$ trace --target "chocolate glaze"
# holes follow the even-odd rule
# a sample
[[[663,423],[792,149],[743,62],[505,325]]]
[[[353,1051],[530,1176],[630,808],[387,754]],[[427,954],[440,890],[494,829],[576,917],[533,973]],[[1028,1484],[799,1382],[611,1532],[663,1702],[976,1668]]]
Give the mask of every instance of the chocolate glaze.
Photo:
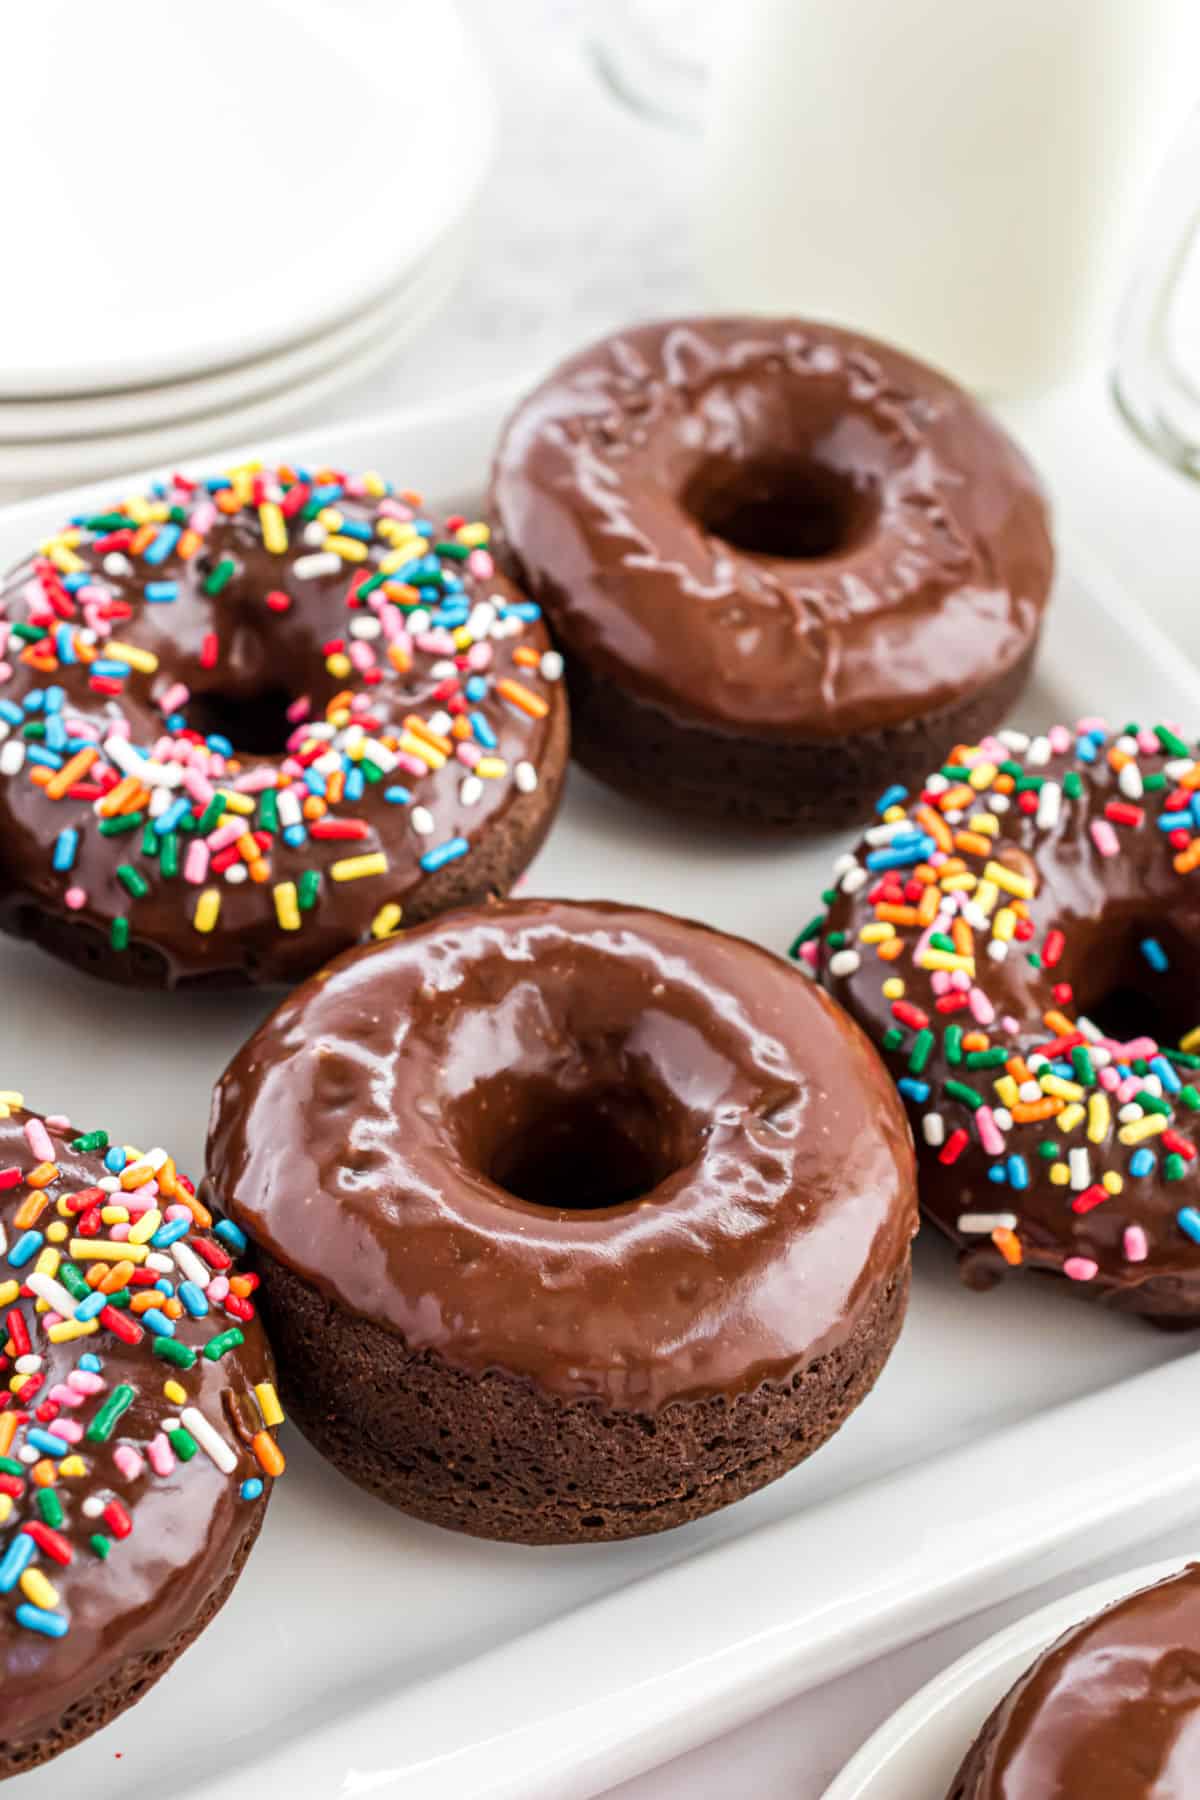
[[[743,1391],[793,1371],[846,1336],[907,1262],[915,1221],[911,1139],[889,1082],[858,1029],[784,964],[754,946],[673,917],[607,904],[529,901],[464,912],[340,960],[289,998],[229,1066],[213,1099],[208,1175],[219,1201],[271,1255],[352,1311],[471,1371],[509,1370],[566,1399],[597,1395],[614,1408],[653,1409],[680,1397]],[[584,1211],[529,1203],[500,1184],[540,1157],[547,1199],[599,1159],[640,1197]]]
[[[73,1445],[89,1466],[87,1475],[60,1479],[55,1487],[66,1514],[60,1529],[75,1553],[66,1567],[41,1552],[36,1563],[54,1586],[71,1628],[61,1639],[46,1638],[16,1624],[14,1614],[21,1592],[0,1596],[0,1744],[6,1750],[38,1740],[80,1696],[101,1688],[127,1656],[163,1649],[188,1626],[225,1578],[247,1535],[254,1532],[271,1487],[257,1502],[240,1498],[240,1482],[263,1473],[247,1444],[235,1439],[225,1407],[228,1396],[256,1430],[262,1425],[252,1388],[275,1373],[258,1321],[237,1322],[246,1343],[214,1362],[199,1354],[193,1368],[182,1371],[153,1355],[150,1332],[130,1347],[108,1330],[55,1345],[38,1324],[32,1296],[19,1302],[35,1352],[44,1358],[45,1380],[32,1402],[35,1407],[91,1353],[100,1359],[105,1392],[60,1415],[86,1427],[108,1394],[122,1382],[132,1385],[136,1395],[108,1442]],[[146,1469],[132,1483],[114,1463],[114,1452],[128,1444],[141,1451],[180,1406],[164,1397],[162,1384],[173,1377],[187,1390],[187,1398],[237,1451],[237,1469],[226,1475],[201,1451],[166,1477]],[[48,1191],[53,1198],[88,1188],[107,1175],[101,1155],[70,1150],[74,1130],[51,1132],[60,1179]],[[103,1519],[86,1517],[82,1504],[89,1496],[116,1497],[132,1516],[132,1531],[101,1561],[88,1542],[93,1533],[109,1531]],[[0,1169],[36,1166],[24,1130],[30,1115],[18,1109],[0,1120]],[[218,1331],[236,1323],[216,1309],[206,1318],[177,1320],[176,1339],[200,1352]],[[40,1518],[29,1481],[0,1532],[0,1555],[26,1520]],[[21,1234],[12,1217],[30,1190],[23,1185],[0,1192],[0,1218],[12,1247]],[[0,1280],[23,1277],[36,1263],[18,1271],[0,1256]],[[58,1215],[52,1205],[38,1222],[39,1228]],[[4,1388],[11,1378],[12,1362],[4,1357]],[[20,1429],[11,1456],[24,1441]]]
[[[514,676],[552,703],[547,717],[534,719],[490,696],[480,704],[509,772],[506,779],[488,779],[472,806],[460,800],[466,769],[452,757],[443,768],[422,777],[395,775],[435,817],[436,834],[422,837],[412,827],[413,808],[385,801],[386,781],[368,787],[361,801],[333,809],[368,825],[360,841],[309,841],[296,852],[277,842],[268,883],[219,881],[222,913],[216,930],[202,935],[191,924],[199,889],[180,878],[164,881],[150,864],[151,895],[133,900],[115,872],[124,862],[138,863],[137,838],[97,836],[90,800],[49,800],[24,774],[0,781],[0,926],[21,933],[29,909],[108,931],[114,917],[128,916],[135,946],[153,946],[167,986],[185,981],[224,986],[239,979],[293,982],[368,933],[382,904],[398,900],[408,912],[430,879],[418,860],[433,846],[462,835],[475,850],[528,800],[515,788],[511,771],[520,760],[532,763],[546,781],[545,817],[529,835],[531,856],[551,815],[565,751],[565,699],[561,690],[511,662],[518,644],[542,653],[550,644],[540,621],[495,645],[494,674]],[[154,567],[136,561],[127,575],[103,572],[103,553],[84,542],[76,554],[133,616],[114,626],[114,637],[159,658],[155,675],[133,674],[119,700],[92,692],[81,663],[44,675],[12,654],[13,674],[0,682],[0,700],[20,702],[33,690],[60,685],[72,710],[99,723],[128,718],[134,744],[148,748],[165,732],[161,697],[181,681],[195,698],[183,711],[203,732],[255,725],[267,703],[280,716],[279,698],[309,697],[317,720],[336,693],[364,691],[385,729],[415,712],[427,718],[440,707],[432,693],[445,680],[444,656],[415,652],[411,670],[402,676],[382,658],[378,685],[329,673],[323,646],[348,630],[347,589],[356,570],[373,567],[386,545],[375,543],[367,564],[346,564],[336,573],[297,575],[295,563],[315,552],[293,525],[288,551],[274,555],[265,548],[255,509],[218,519],[190,561],[173,552]],[[294,934],[280,931],[273,903],[273,883],[296,880],[305,867],[324,874],[317,903]],[[0,620],[27,621],[33,558],[13,569],[0,587]],[[334,883],[327,871],[340,858],[382,850],[390,857],[386,876]],[[468,598],[518,602],[525,597],[499,574],[480,580],[462,563]],[[78,857],[68,876],[54,872],[51,859],[55,839],[68,826],[80,830]],[[237,564],[232,579],[216,597],[203,593],[204,580],[226,556]],[[239,754],[242,773],[279,765],[287,724],[280,723],[279,755]],[[178,598],[170,604],[146,603],[144,589],[149,581],[178,583]],[[338,507],[352,521],[371,521],[375,503],[346,497]],[[87,890],[88,904],[79,912],[66,908],[63,894],[71,885]],[[205,668],[201,648],[210,632],[219,638],[216,665]],[[280,614],[264,603],[272,590],[292,596],[291,610]],[[207,704],[215,697],[221,709],[215,724]]]
[[[1176,848],[1156,823],[1174,783],[1138,799],[1147,819],[1141,828],[1118,826],[1120,854],[1102,857],[1092,838],[1093,826],[1122,794],[1105,753],[1086,765],[1071,751],[1049,757],[1035,772],[1058,785],[1073,770],[1084,784],[1080,798],[1066,802],[1052,828],[1014,807],[1003,815],[994,847],[996,859],[1035,879],[1036,892],[1028,904],[1034,931],[1027,948],[1037,951],[1055,926],[1065,935],[1061,959],[1052,969],[1036,964],[1018,942],[1003,963],[988,960],[980,937],[977,984],[1015,1029],[996,1028],[992,1041],[1026,1054],[1049,1038],[1044,1015],[1058,1006],[1054,987],[1069,983],[1068,1016],[1087,1015],[1117,988],[1131,995],[1121,1039],[1145,1032],[1172,1046],[1200,1020],[1200,889],[1196,876],[1175,871]],[[1200,1247],[1178,1227],[1177,1211],[1196,1202],[1197,1158],[1182,1181],[1166,1180],[1160,1144],[1153,1175],[1129,1178],[1130,1149],[1119,1141],[1116,1103],[1110,1128],[1098,1144],[1081,1127],[1061,1138],[1063,1158],[1069,1145],[1087,1148],[1092,1183],[1113,1172],[1124,1181],[1120,1192],[1082,1216],[1071,1210],[1076,1191],[1054,1183],[1037,1146],[1054,1124],[1016,1124],[1007,1137],[1007,1151],[1025,1156],[1030,1185],[1019,1193],[988,1178],[995,1164],[977,1139],[967,1107],[943,1091],[946,1078],[962,1077],[987,1094],[986,1077],[948,1065],[941,1028],[920,1077],[931,1085],[932,1098],[908,1106],[917,1136],[922,1209],[960,1249],[964,1281],[983,1288],[1013,1271],[987,1237],[965,1235],[957,1226],[960,1214],[1017,1211],[1024,1268],[1061,1272],[1068,1257],[1086,1257],[1099,1265],[1094,1279],[1069,1284],[1085,1297],[1115,1308],[1193,1324],[1200,1308]],[[852,975],[832,975],[828,932],[843,933],[853,946],[863,925],[873,919],[872,879],[852,893],[839,891],[829,911],[821,954],[823,982],[877,1044],[897,1021],[881,984],[891,974],[904,979],[906,999],[937,1020],[933,977],[907,953],[886,967],[867,950]],[[950,1167],[921,1139],[920,1119],[930,1109],[943,1114],[946,1133],[967,1128],[972,1139]],[[1199,1114],[1176,1106],[1171,1129],[1189,1144],[1200,1144]],[[1132,1263],[1123,1252],[1124,1232],[1131,1225],[1143,1227],[1148,1242],[1146,1260]],[[1139,951],[1145,937],[1160,941],[1170,966],[1160,974]],[[906,1074],[912,1033],[888,1059],[897,1077]],[[1161,753],[1139,758],[1147,778],[1172,760]],[[853,855],[860,867],[871,847],[864,839]]]
[[[1116,1603],[1060,1638],[1021,1679],[993,1713],[951,1792],[968,1800],[1194,1800],[1200,1766],[1200,1566],[1193,1564],[1178,1574]]]
[[[883,345],[821,324],[735,317],[673,321],[622,332],[569,359],[517,408],[501,441],[494,468],[493,503],[506,544],[570,655],[683,723],[776,740],[834,738],[893,724],[954,704],[1016,664],[1036,636],[1054,565],[1045,502],[1022,453],[964,392],[936,372]],[[763,548],[740,548],[729,539],[748,537]]]

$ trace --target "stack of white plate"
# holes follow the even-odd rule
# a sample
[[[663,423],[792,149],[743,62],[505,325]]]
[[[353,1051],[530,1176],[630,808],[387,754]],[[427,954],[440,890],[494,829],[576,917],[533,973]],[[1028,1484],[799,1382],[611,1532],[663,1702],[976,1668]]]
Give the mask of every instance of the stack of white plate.
[[[0,120],[8,252],[0,261],[0,495],[6,497],[187,455],[292,423],[385,361],[435,313],[460,277],[470,251],[472,216],[495,133],[491,94],[477,53],[449,0],[208,0],[200,7],[163,6],[160,0],[47,0],[5,14],[5,101]]]

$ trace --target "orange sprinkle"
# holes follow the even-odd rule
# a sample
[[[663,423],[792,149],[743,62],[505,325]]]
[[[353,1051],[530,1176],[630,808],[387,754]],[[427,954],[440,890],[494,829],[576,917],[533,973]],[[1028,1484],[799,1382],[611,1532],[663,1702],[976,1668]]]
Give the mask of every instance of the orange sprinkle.
[[[472,726],[466,715],[459,715],[453,721],[451,728],[451,735],[455,740],[464,741],[472,736]]]
[[[317,795],[309,795],[302,804],[303,816],[310,821],[324,817],[328,809],[325,800]]]
[[[1001,773],[994,779],[993,787],[996,792],[1009,794],[1014,790],[1015,782],[1012,776],[1006,773]]]
[[[1020,1123],[1036,1122],[1051,1118],[1063,1109],[1064,1101],[1052,1096],[1047,1096],[1038,1101],[1018,1104],[1012,1108],[1013,1121]]]
[[[921,922],[918,909],[914,907],[879,901],[874,908],[877,920],[890,922],[897,925],[916,926]]]
[[[13,1217],[13,1225],[19,1230],[23,1231],[33,1226],[48,1204],[48,1197],[45,1193],[35,1192],[25,1198]]]
[[[252,1283],[244,1276],[234,1276],[229,1279],[229,1289],[240,1298],[246,1298],[254,1291]]]
[[[55,1164],[44,1161],[26,1175],[27,1184],[31,1187],[38,1188],[44,1188],[51,1185],[59,1179],[59,1169]]]
[[[954,844],[957,849],[979,856],[990,856],[992,851],[991,840],[982,834],[968,830],[960,830],[954,834]]]
[[[189,1208],[197,1225],[203,1228],[211,1226],[213,1220],[210,1212],[197,1197],[181,1187],[178,1191],[177,1198]]]
[[[519,666],[526,667],[538,667],[540,660],[539,652],[530,646],[518,646],[513,653],[513,662]]]
[[[914,818],[929,835],[933,837],[940,850],[949,851],[952,846],[953,839],[949,828],[939,814],[927,804],[923,804],[915,809]]]
[[[1050,1010],[1043,1015],[1045,1026],[1057,1036],[1061,1037],[1073,1035],[1076,1029],[1075,1024],[1060,1011],[1056,1010]]]
[[[411,714],[404,719],[404,727],[446,756],[450,754],[453,748],[452,742],[442,735],[436,732],[419,715]]]
[[[130,555],[139,556],[147,549],[157,536],[159,528],[158,524],[154,522],[148,522],[141,525],[135,532],[128,546]]]
[[[12,1412],[0,1413],[0,1455],[7,1455],[11,1447],[16,1432],[18,1421],[16,1413]]]
[[[880,958],[889,962],[896,959],[903,954],[905,946],[904,941],[898,937],[886,941],[877,946],[877,953]]]
[[[502,698],[534,718],[544,718],[549,713],[549,704],[543,698],[513,679],[506,677],[497,682],[495,690]]]
[[[344,771],[339,769],[331,772],[327,778],[325,799],[327,806],[336,806],[340,804],[344,797],[345,782]]]
[[[136,797],[146,791],[134,776],[125,776],[109,792],[96,802],[96,812],[103,817],[114,816],[126,810],[135,810]]]
[[[117,1293],[127,1284],[134,1272],[135,1264],[125,1261],[121,1261],[108,1266],[101,1265],[94,1271],[99,1277],[97,1284],[104,1293]],[[93,1271],[89,1271],[89,1281]]]
[[[271,878],[270,864],[264,860],[260,859],[248,864],[250,879],[255,883],[261,885],[267,883]]]
[[[255,1434],[251,1441],[251,1446],[260,1466],[268,1476],[276,1477],[282,1473],[286,1465],[284,1457],[270,1433],[265,1430]]]
[[[235,489],[231,487],[219,490],[213,497],[215,504],[219,510],[228,515],[236,513],[241,510],[242,501]]]
[[[958,809],[976,802],[978,797],[975,790],[965,783],[958,783],[938,796],[938,807],[943,812]]]
[[[42,765],[33,765],[28,771],[33,784],[48,790],[51,782],[54,778],[56,771]]]
[[[144,1185],[153,1177],[153,1171],[149,1163],[135,1163],[123,1171],[120,1177],[120,1186],[122,1190],[128,1192]]]
[[[951,928],[951,938],[957,952],[960,956],[972,956],[974,952],[974,940],[972,931],[966,920],[957,916],[953,921]]]
[[[89,745],[79,751],[59,770],[51,772],[51,777],[45,787],[49,798],[59,800],[65,797],[70,787],[85,776],[97,759],[98,751],[95,746]]]
[[[1015,1233],[1008,1228],[1002,1227],[994,1230],[991,1234],[991,1240],[1008,1264],[1015,1267],[1022,1262],[1023,1256],[1021,1244]]]
[[[962,1041],[962,1049],[968,1053],[987,1050],[990,1046],[990,1041],[986,1033],[981,1031],[971,1031],[964,1034]]]
[[[938,913],[939,899],[937,891],[933,886],[929,886],[923,894],[917,908],[919,925],[924,927],[932,923]]]
[[[41,1488],[49,1488],[57,1483],[57,1472],[55,1464],[48,1458],[42,1458],[30,1470],[31,1478],[35,1485]]]
[[[189,527],[182,532],[176,547],[176,555],[183,560],[189,560],[200,546],[202,539],[196,531]]]

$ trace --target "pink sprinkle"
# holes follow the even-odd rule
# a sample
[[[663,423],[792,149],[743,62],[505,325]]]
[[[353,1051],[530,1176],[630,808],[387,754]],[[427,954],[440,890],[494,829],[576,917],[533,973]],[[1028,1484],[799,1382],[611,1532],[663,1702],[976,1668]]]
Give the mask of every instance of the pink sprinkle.
[[[976,1109],[975,1118],[981,1143],[986,1153],[992,1156],[999,1156],[1005,1152],[1005,1139],[996,1123],[991,1108],[984,1105]]]
[[[951,987],[949,971],[939,969],[933,972],[931,978],[931,984],[934,994],[939,997],[949,992]]]
[[[209,499],[198,504],[191,514],[188,521],[189,527],[198,534],[202,536],[209,530],[216,520],[217,512],[215,505]]]
[[[380,514],[392,517],[404,522],[412,521],[415,515],[411,507],[398,499],[389,496],[379,502],[378,510]]]
[[[161,711],[168,715],[183,709],[190,697],[190,691],[184,683],[175,683],[159,699],[158,704]]]
[[[420,759],[403,751],[395,752],[397,768],[416,778],[427,776],[429,772],[428,766]]]
[[[172,1473],[176,1464],[176,1460],[168,1440],[163,1432],[158,1432],[147,1447],[147,1457],[155,1473],[164,1477]]]
[[[75,1407],[83,1405],[85,1397],[82,1393],[75,1391],[63,1383],[59,1383],[50,1389],[47,1398],[56,1405]]]
[[[240,793],[251,793],[260,792],[276,785],[275,771],[269,765],[247,773],[238,777],[234,784],[234,790]]]
[[[493,660],[493,653],[491,644],[485,641],[472,644],[467,654],[467,663],[470,670],[481,671],[490,667]]]
[[[461,741],[457,744],[455,753],[458,760],[469,768],[473,768],[482,757],[483,753],[482,748],[474,743]]]
[[[302,696],[288,706],[286,715],[290,723],[298,723],[308,718],[311,711],[311,702],[308,696]]]
[[[91,1371],[77,1370],[71,1372],[67,1377],[67,1385],[84,1395],[93,1396],[103,1391],[106,1384],[100,1375]]]
[[[1098,1273],[1099,1265],[1092,1259],[1078,1256],[1074,1256],[1066,1259],[1063,1265],[1063,1272],[1071,1279],[1077,1281],[1087,1281],[1093,1279]]]
[[[127,1444],[121,1444],[113,1453],[113,1460],[119,1472],[129,1481],[135,1481],[142,1473],[145,1466],[144,1460],[134,1448]]]
[[[1103,1066],[1096,1072],[1100,1086],[1110,1093],[1114,1092],[1120,1085],[1120,1077],[1115,1067],[1111,1063]]]
[[[31,1150],[39,1162],[54,1163],[54,1150],[52,1142],[42,1121],[37,1118],[30,1118],[25,1125],[25,1134]]]
[[[1148,1241],[1144,1229],[1136,1224],[1126,1228],[1123,1238],[1123,1246],[1126,1259],[1132,1262],[1140,1262],[1146,1260],[1148,1253]]]
[[[421,633],[416,638],[416,645],[422,651],[435,656],[453,656],[456,648],[453,636],[448,630],[438,628]]]
[[[969,990],[971,983],[970,977],[965,970],[955,970],[949,972],[951,985],[954,990],[961,992],[965,992]]]
[[[1111,857],[1119,854],[1120,848],[1118,837],[1111,823],[1104,819],[1096,819],[1091,823],[1090,834],[1098,851],[1105,857]]]
[[[11,677],[13,672],[12,665],[5,661],[0,660],[0,682],[7,682]]]
[[[54,1423],[54,1431],[69,1443],[77,1443],[83,1438],[83,1427],[77,1421],[59,1418]]]
[[[1071,734],[1065,726],[1059,724],[1051,727],[1047,734],[1047,738],[1051,749],[1055,754],[1063,754],[1070,748],[1072,740]]]
[[[1097,731],[1107,733],[1107,722],[1101,715],[1089,715],[1079,719],[1077,723],[1077,733],[1081,735]]]
[[[800,956],[808,967],[815,969],[818,961],[818,947],[815,940],[811,940],[800,947]]]
[[[193,767],[188,767],[183,778],[183,787],[188,796],[201,806],[206,808],[212,798],[214,790],[203,774]]]
[[[200,885],[207,875],[210,853],[207,845],[201,839],[193,839],[185,856],[183,872],[185,880],[193,885]]]
[[[971,987],[968,996],[969,1008],[975,1021],[982,1025],[987,1025],[994,1021],[995,1010],[988,996],[978,987]]]
[[[1144,728],[1137,733],[1137,741],[1140,751],[1146,754],[1155,754],[1161,752],[1161,746],[1155,734],[1147,728]]]
[[[88,899],[87,891],[77,886],[68,889],[64,895],[64,902],[69,909],[77,911],[82,909],[86,906]]]
[[[217,854],[236,843],[243,836],[245,828],[242,821],[238,819],[213,831],[204,842],[213,854]]]
[[[230,1290],[228,1277],[224,1275],[217,1275],[206,1289],[206,1295],[212,1301],[218,1304],[226,1298]]]
[[[115,1223],[108,1228],[108,1234],[111,1239],[118,1242],[124,1242],[128,1240],[131,1227],[129,1223]]]
[[[1159,1047],[1156,1040],[1148,1036],[1142,1036],[1129,1041],[1120,1047],[1124,1059],[1149,1059],[1158,1053]]]
[[[68,1117],[62,1114],[52,1114],[46,1116],[45,1123],[49,1129],[61,1133],[71,1131],[71,1123]]]
[[[495,566],[493,558],[489,552],[480,547],[475,547],[470,553],[467,559],[467,569],[470,574],[480,579],[485,580],[491,579],[495,572]]]

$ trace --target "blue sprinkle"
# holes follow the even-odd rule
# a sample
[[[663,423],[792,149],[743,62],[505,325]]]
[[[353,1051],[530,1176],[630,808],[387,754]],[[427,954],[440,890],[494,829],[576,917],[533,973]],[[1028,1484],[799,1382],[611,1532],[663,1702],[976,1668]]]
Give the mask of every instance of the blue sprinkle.
[[[483,714],[476,711],[469,715],[473,733],[477,741],[487,749],[493,749],[497,747],[498,739],[496,734]]]
[[[65,723],[60,713],[55,712],[47,715],[45,743],[49,749],[59,752],[64,750],[69,740]]]
[[[79,837],[78,831],[73,828],[66,828],[58,834],[54,847],[52,865],[55,871],[61,873],[69,871],[73,866],[77,852]]]
[[[1013,1188],[1019,1190],[1026,1190],[1029,1185],[1029,1177],[1028,1166],[1024,1157],[1015,1153],[1008,1158],[1007,1163],[1008,1179]]]
[[[212,734],[205,741],[208,748],[215,753],[228,758],[233,755],[233,745],[229,739],[219,734]]]
[[[11,1592],[19,1580],[21,1575],[33,1560],[37,1547],[32,1537],[25,1533],[18,1533],[10,1543],[0,1562],[0,1593]]]
[[[1190,1206],[1180,1209],[1176,1216],[1177,1222],[1186,1235],[1195,1242],[1200,1243],[1200,1212],[1195,1207]]]
[[[1166,1057],[1159,1055],[1150,1060],[1149,1067],[1159,1078],[1167,1092],[1174,1094],[1179,1093],[1183,1085],[1173,1066]]]
[[[1141,941],[1140,948],[1145,959],[1155,971],[1160,973],[1165,972],[1169,965],[1169,960],[1165,951],[1160,943],[1155,938],[1147,938]]]
[[[61,665],[74,665],[78,660],[73,641],[73,635],[71,627],[64,623],[57,628],[55,635],[55,645],[57,658]]]
[[[410,790],[400,785],[391,785],[384,790],[383,799],[390,804],[403,805],[411,803],[412,795]]]
[[[1005,1183],[1007,1179],[1006,1169],[1002,1163],[993,1163],[988,1170],[988,1177],[993,1183],[1000,1184]]]
[[[339,535],[369,543],[373,536],[373,528],[364,522],[344,519],[338,529]]]
[[[60,686],[55,685],[48,687],[45,691],[45,709],[48,714],[62,712],[65,696],[65,690]]]
[[[310,503],[319,506],[323,506],[340,497],[343,491],[342,484],[334,482],[315,487],[311,490]]]
[[[315,795],[323,798],[326,792],[326,782],[324,776],[312,766],[304,770],[304,781],[310,792]]]
[[[33,690],[23,701],[24,710],[28,713],[39,713],[43,711],[45,702],[45,693],[41,690]]]
[[[540,606],[531,602],[519,602],[507,605],[502,609],[504,617],[516,617],[527,623],[539,621],[542,615]]]
[[[1133,1177],[1138,1178],[1150,1175],[1154,1170],[1156,1163],[1156,1158],[1154,1152],[1144,1146],[1136,1149],[1131,1156],[1129,1164],[1129,1172]]]
[[[102,1369],[101,1360],[93,1353],[89,1352],[81,1356],[79,1366],[91,1373],[100,1373]]]
[[[1078,759],[1087,763],[1095,763],[1097,754],[1097,746],[1090,734],[1078,738],[1076,742],[1076,754]]]
[[[113,679],[122,680],[126,679],[131,673],[131,668],[129,664],[112,658],[96,658],[90,666],[90,672],[95,675]]]
[[[37,1230],[31,1229],[24,1232],[9,1251],[8,1260],[13,1267],[22,1267],[38,1253],[44,1242],[43,1234]]]
[[[189,1280],[181,1283],[178,1290],[178,1297],[190,1315],[197,1318],[205,1316],[209,1310],[209,1304],[203,1290],[195,1283]]]
[[[158,604],[174,602],[178,594],[178,584],[173,581],[148,582],[143,589],[144,597],[148,602]]]
[[[88,1320],[97,1316],[107,1303],[108,1296],[99,1289],[88,1294],[75,1308],[75,1318],[81,1320]]]
[[[469,844],[465,838],[455,837],[428,851],[420,859],[420,866],[426,872],[434,872],[446,865],[468,854]]]
[[[222,1219],[214,1227],[212,1232],[225,1247],[236,1255],[244,1254],[248,1246],[248,1241],[244,1232],[232,1220]]]
[[[107,1150],[104,1157],[104,1164],[110,1173],[119,1174],[123,1171],[126,1165],[126,1155],[123,1149],[114,1145]]]
[[[465,695],[470,702],[477,703],[485,699],[489,690],[488,680],[483,676],[476,674],[468,677],[464,687]]]
[[[1192,825],[1192,818],[1190,812],[1164,812],[1159,815],[1157,823],[1159,829],[1165,833],[1178,829],[1190,830]]]
[[[154,1249],[165,1249],[188,1233],[190,1229],[190,1221],[186,1219],[174,1219],[162,1225],[153,1235],[150,1241]]]
[[[355,765],[346,773],[344,788],[344,798],[349,803],[354,803],[361,799],[365,790],[365,777],[361,766]]]
[[[27,761],[57,770],[63,766],[63,759],[59,754],[38,744],[32,744],[27,750]]]
[[[900,1092],[916,1103],[923,1104],[929,1097],[931,1089],[928,1083],[905,1075],[897,1081],[897,1086]]]
[[[189,814],[191,807],[189,800],[181,795],[153,822],[156,835],[165,836],[177,829],[183,818]]]
[[[15,1617],[19,1625],[47,1637],[60,1638],[66,1635],[69,1629],[69,1622],[65,1615],[52,1611],[44,1610],[28,1602],[23,1602],[15,1608]]]
[[[914,866],[922,861],[936,849],[935,840],[922,834],[916,834],[916,842],[907,841],[910,835],[905,833],[905,840],[898,840],[888,846],[869,852],[866,858],[866,864],[869,869],[876,871]]]
[[[92,578],[90,571],[77,571],[61,577],[63,587],[72,594],[88,584]]]
[[[140,1316],[140,1322],[156,1336],[175,1337],[175,1324],[157,1306],[144,1309]]]
[[[292,848],[300,848],[307,842],[307,832],[305,827],[298,823],[285,828],[282,834],[284,843]]]
[[[243,1482],[240,1489],[241,1499],[248,1501],[255,1501],[261,1497],[263,1490],[263,1482],[258,1477],[250,1477]]]
[[[181,528],[178,524],[170,523],[160,526],[153,540],[143,553],[143,559],[147,565],[157,566],[165,561],[177,544],[181,535]]]
[[[11,725],[18,726],[23,725],[25,716],[22,709],[8,699],[0,700],[0,719]]]
[[[886,789],[877,802],[876,807],[877,812],[882,815],[893,806],[903,804],[907,797],[907,788],[901,784],[894,784]]]
[[[174,1295],[174,1286],[170,1279],[164,1275],[159,1278],[154,1284],[154,1289],[169,1298]]]
[[[26,1439],[29,1444],[46,1456],[57,1458],[65,1457],[70,1452],[70,1446],[66,1440],[53,1433],[30,1425],[26,1430]]]

